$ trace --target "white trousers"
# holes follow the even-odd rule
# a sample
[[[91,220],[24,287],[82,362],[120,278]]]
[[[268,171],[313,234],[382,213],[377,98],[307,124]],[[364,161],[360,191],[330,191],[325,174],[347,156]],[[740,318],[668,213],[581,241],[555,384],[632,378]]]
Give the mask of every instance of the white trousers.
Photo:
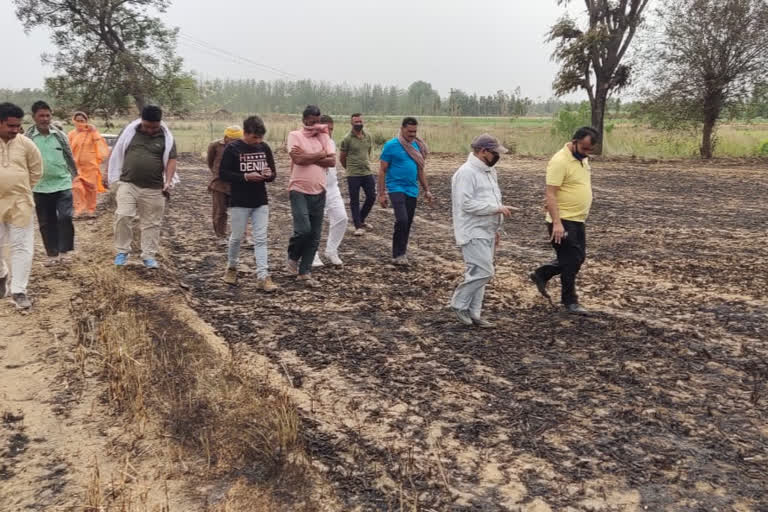
[[[331,186],[326,192],[325,217],[329,223],[329,227],[326,245],[326,253],[333,254],[338,254],[338,249],[342,241],[346,231],[348,220],[345,205],[338,186]]]
[[[473,239],[461,247],[466,269],[463,282],[456,288],[451,303],[452,307],[459,310],[468,310],[472,318],[480,318],[481,314],[486,285],[494,275],[494,240],[486,239]]]
[[[9,247],[11,281],[11,294],[26,293],[34,254],[34,221],[26,227],[19,227],[6,223],[0,223],[0,277],[6,277],[9,273],[9,269],[4,260],[5,246]],[[6,291],[0,290],[0,294]]]

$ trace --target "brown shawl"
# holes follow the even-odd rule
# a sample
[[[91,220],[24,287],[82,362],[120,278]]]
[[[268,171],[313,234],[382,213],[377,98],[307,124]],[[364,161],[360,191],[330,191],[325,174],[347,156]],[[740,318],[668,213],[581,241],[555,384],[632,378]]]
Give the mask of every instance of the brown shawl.
[[[416,162],[418,170],[421,171],[424,169],[426,158],[429,152],[427,145],[421,138],[417,137],[415,139],[419,148],[418,152],[400,133],[397,138],[399,142],[409,156]]]

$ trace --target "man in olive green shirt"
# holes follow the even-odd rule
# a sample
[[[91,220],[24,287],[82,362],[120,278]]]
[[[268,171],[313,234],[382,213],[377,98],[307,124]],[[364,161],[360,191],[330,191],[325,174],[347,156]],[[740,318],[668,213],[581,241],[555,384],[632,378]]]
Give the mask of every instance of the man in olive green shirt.
[[[138,213],[140,219],[142,260],[145,267],[155,270],[158,266],[155,256],[159,248],[160,234],[166,199],[175,177],[177,152],[171,132],[162,121],[162,109],[150,104],[142,110],[141,119],[133,122],[124,129],[114,147],[110,158],[108,175],[110,184],[120,179],[116,195],[117,207],[115,214],[115,245],[117,253],[114,263],[118,268],[125,265],[129,254],[133,237],[132,221]]]
[[[74,234],[72,181],[78,174],[67,136],[52,125],[52,109],[45,101],[37,101],[32,106],[33,119],[36,124],[27,131],[27,135],[35,144],[43,157],[43,176],[33,189],[39,228],[48,258],[48,265],[57,264],[62,258],[65,262],[74,248]]]
[[[340,163],[346,169],[350,200],[350,208],[355,228],[355,235],[360,236],[365,233],[365,228],[372,229],[365,221],[375,203],[376,197],[375,179],[369,164],[369,159],[372,149],[372,137],[362,129],[364,125],[361,113],[354,113],[351,117],[352,130],[342,141],[340,149]],[[360,187],[365,191],[365,201],[361,211],[359,201]]]

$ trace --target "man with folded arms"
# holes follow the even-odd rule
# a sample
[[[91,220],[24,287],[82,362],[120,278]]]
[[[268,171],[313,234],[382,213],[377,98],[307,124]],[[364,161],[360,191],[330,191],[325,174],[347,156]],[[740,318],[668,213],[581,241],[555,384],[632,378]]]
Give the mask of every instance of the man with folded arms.
[[[291,160],[291,173],[289,181],[289,195],[293,220],[294,233],[289,242],[286,264],[289,271],[298,275],[297,279],[309,287],[319,287],[320,283],[312,278],[311,269],[321,235],[326,197],[326,182],[327,168],[336,166],[336,159],[328,133],[328,127],[320,123],[321,112],[317,106],[310,105],[305,108],[302,118],[303,124],[302,129],[290,132],[287,138],[287,146]]]

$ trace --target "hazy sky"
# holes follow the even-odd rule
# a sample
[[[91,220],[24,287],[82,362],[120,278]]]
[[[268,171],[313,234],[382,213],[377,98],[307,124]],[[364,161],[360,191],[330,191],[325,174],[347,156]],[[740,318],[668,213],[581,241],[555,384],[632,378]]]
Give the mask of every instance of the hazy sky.
[[[175,0],[162,19],[181,30],[178,49],[187,69],[196,71],[205,77],[270,79],[279,78],[306,78],[354,84],[377,83],[406,87],[415,80],[427,80],[444,96],[453,88],[484,94],[521,87],[523,94],[534,98],[551,96],[551,84],[557,68],[549,58],[553,46],[543,43],[547,29],[564,13],[555,0],[325,0],[260,1],[254,0]],[[5,48],[3,72],[0,76],[0,88],[40,87],[51,70],[42,66],[39,54],[55,51],[44,28],[26,35],[15,15],[12,0],[0,0],[0,47]],[[195,40],[290,74],[286,75],[204,49]],[[571,11],[578,13],[583,3],[575,1]]]

